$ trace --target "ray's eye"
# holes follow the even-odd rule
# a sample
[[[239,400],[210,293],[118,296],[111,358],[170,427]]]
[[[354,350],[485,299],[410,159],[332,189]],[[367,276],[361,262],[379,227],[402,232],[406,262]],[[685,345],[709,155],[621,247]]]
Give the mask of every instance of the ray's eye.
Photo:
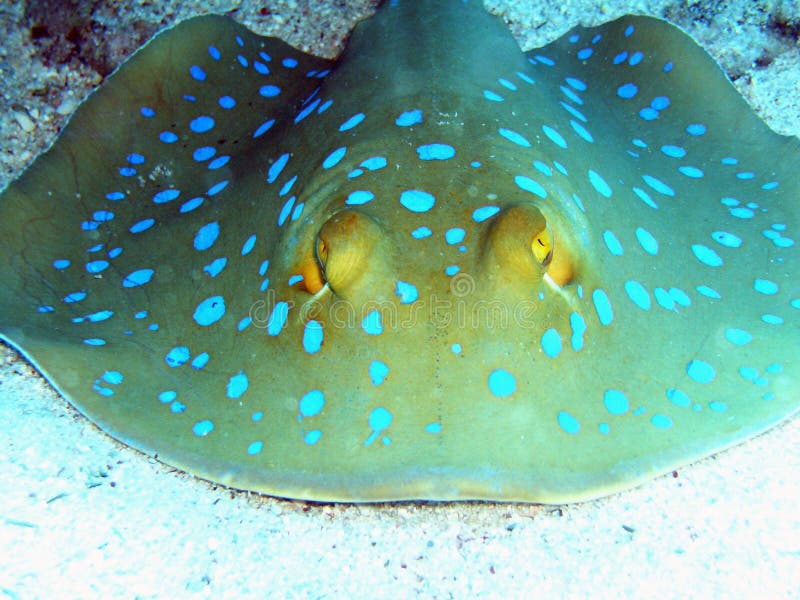
[[[552,260],[554,247],[554,238],[548,226],[537,234],[534,237],[531,243],[531,249],[539,264],[543,266],[548,266]]]

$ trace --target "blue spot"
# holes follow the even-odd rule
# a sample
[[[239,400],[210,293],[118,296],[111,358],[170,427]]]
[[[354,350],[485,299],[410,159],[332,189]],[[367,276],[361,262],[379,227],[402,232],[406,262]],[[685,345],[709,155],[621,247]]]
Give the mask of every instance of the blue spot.
[[[693,244],[691,248],[694,254],[699,261],[704,264],[711,267],[720,267],[723,263],[722,258],[713,250],[701,244]]]
[[[199,303],[193,315],[194,320],[201,326],[208,326],[216,322],[224,316],[226,309],[223,296],[212,296]]]
[[[416,301],[419,296],[417,289],[414,285],[403,281],[396,281],[395,294],[400,297],[400,304],[410,304]]]
[[[214,425],[212,421],[208,420],[203,420],[198,422],[193,426],[192,430],[195,435],[199,437],[204,437],[211,433],[214,429]]]
[[[289,307],[288,303],[284,301],[281,301],[277,303],[269,317],[267,325],[267,333],[271,336],[277,336],[281,331],[285,325],[287,320]]]
[[[190,212],[195,209],[202,205],[204,201],[204,197],[196,197],[189,200],[182,205],[180,209],[180,213],[185,213]]]
[[[474,221],[479,223],[484,221],[490,218],[499,212],[500,208],[496,206],[486,206],[475,209],[473,212],[472,217]]]
[[[366,315],[362,321],[362,329],[369,335],[379,335],[383,332],[382,317],[381,313],[377,310],[373,309]]]
[[[237,327],[238,331],[242,331],[251,325],[252,321],[252,318],[248,316],[249,317],[242,318],[237,325]]]
[[[621,256],[623,253],[623,249],[620,242],[613,232],[607,230],[603,232],[603,238],[606,245],[610,252],[615,256]]]
[[[564,149],[568,148],[565,140],[561,134],[553,128],[543,124],[542,129],[546,136],[554,143],[558,146]]]
[[[659,112],[649,107],[647,107],[640,110],[639,115],[643,120],[650,121],[657,119],[659,116]]]
[[[227,385],[226,392],[227,396],[232,399],[239,399],[247,390],[249,386],[249,382],[245,373],[241,369],[237,374],[231,377]]]
[[[755,279],[753,287],[756,292],[766,295],[773,295],[777,293],[780,287],[774,282],[769,280],[761,279]],[[795,301],[793,301],[793,307]]]
[[[657,255],[659,246],[655,238],[646,230],[640,227],[636,229],[636,235],[639,242],[643,249],[648,253],[654,256]]]
[[[126,177],[132,177],[136,175],[137,173],[136,169],[129,167],[124,167],[119,169],[119,172],[121,176]]]
[[[254,233],[247,239],[242,247],[242,256],[248,255],[252,251],[256,244],[256,234]]]
[[[121,192],[110,192],[106,194],[106,198],[110,201],[117,201],[121,200],[125,198],[125,194]]]
[[[607,198],[610,198],[612,194],[612,190],[603,178],[595,171],[590,169],[588,172],[589,180],[592,185],[598,193]]]
[[[705,125],[701,124],[691,124],[686,128],[686,132],[694,136],[700,136],[704,134],[707,129]]]
[[[740,329],[734,328],[729,328],[725,330],[725,335],[728,341],[736,345],[742,346],[748,344],[752,339],[752,335],[746,331]]]
[[[319,414],[322,410],[324,408],[325,400],[323,392],[318,389],[314,389],[305,394],[299,401],[298,405],[298,409],[300,413],[300,420],[305,417],[306,418],[313,417]]]
[[[264,97],[269,98],[275,97],[279,95],[281,91],[279,87],[272,85],[263,85],[259,90],[259,94]]]
[[[190,122],[190,128],[193,132],[198,133],[204,133],[210,130],[214,127],[215,123],[214,119],[208,116],[201,116],[194,119]]]
[[[371,201],[375,197],[373,193],[369,191],[361,190],[358,190],[351,192],[345,202],[345,204],[350,205],[362,205],[367,203]]]
[[[91,322],[99,322],[107,320],[113,316],[113,311],[107,310],[99,311],[88,315],[84,318]]]
[[[462,346],[458,343],[454,343],[451,347],[451,352],[456,355],[461,354],[462,350]]]
[[[174,143],[178,141],[178,137],[174,132],[164,131],[159,134],[159,139],[164,143]]]
[[[117,385],[121,383],[124,379],[123,375],[117,371],[107,371],[102,375],[102,379],[106,382],[113,385]]]
[[[613,321],[613,310],[609,299],[604,290],[598,288],[592,292],[592,299],[599,319],[602,325],[607,326]]]
[[[329,169],[338,164],[342,159],[345,155],[347,151],[347,147],[340,147],[327,156],[323,162],[322,165],[324,169]]]
[[[784,368],[780,363],[771,363],[771,364],[767,366],[766,371],[767,372],[771,374],[778,374],[782,372],[783,372]]]
[[[702,178],[704,175],[703,171],[696,167],[692,166],[682,166],[677,169],[684,175],[691,178]]]
[[[423,119],[423,115],[422,111],[418,109],[411,110],[401,113],[395,122],[397,126],[407,127],[408,126],[412,126],[416,124],[422,123]]]
[[[99,273],[105,270],[109,265],[108,261],[102,260],[87,262],[85,266],[87,272],[93,274]]]
[[[283,226],[289,217],[293,208],[296,197],[292,196],[285,202],[280,212],[277,223],[279,226]]]
[[[230,96],[225,95],[219,98],[218,102],[221,107],[225,109],[229,109],[233,108],[236,104],[235,99]]]
[[[444,271],[446,275],[451,276],[451,277],[455,275],[460,271],[460,267],[457,265],[450,265],[446,267]]]
[[[320,349],[324,339],[324,331],[321,323],[315,320],[309,320],[305,325],[302,343],[306,353],[313,354],[317,353]]]
[[[169,390],[162,392],[158,395],[158,400],[162,403],[166,404],[171,402],[175,400],[178,394],[173,390]]]
[[[665,415],[659,414],[655,414],[651,419],[651,423],[656,427],[660,429],[667,429],[669,428],[674,424],[671,418]]]
[[[784,319],[776,315],[768,314],[762,314],[761,318],[763,322],[773,325],[780,325],[784,323]]]
[[[69,267],[71,263],[69,260],[65,259],[58,259],[53,262],[53,267],[57,269],[65,269]]]
[[[420,159],[425,161],[434,160],[447,160],[455,156],[455,149],[451,146],[445,144],[435,143],[434,144],[422,145],[417,148],[417,152]]]
[[[627,83],[617,88],[617,95],[622,98],[628,99],[633,98],[637,94],[638,90],[637,86],[632,83]]]
[[[644,287],[638,282],[634,280],[627,280],[624,285],[624,289],[631,300],[641,309],[646,311],[650,309],[651,303],[650,296]]]
[[[429,424],[425,426],[425,430],[429,433],[436,434],[441,432],[442,427],[440,423],[436,422]]]
[[[709,383],[714,379],[716,375],[715,371],[711,365],[704,361],[695,359],[689,362],[686,367],[686,371],[689,377],[699,383],[705,384]]]
[[[230,160],[230,156],[224,155],[226,156],[221,156],[216,158],[209,163],[207,167],[210,170],[215,170],[221,168],[227,164]],[[214,194],[210,192],[210,196]]]
[[[461,243],[464,239],[466,234],[465,230],[461,228],[451,228],[445,232],[445,239],[448,244],[453,245]]]
[[[106,344],[106,341],[100,338],[90,338],[88,339],[84,339],[83,341],[86,345],[95,346],[102,346]]]
[[[422,226],[411,232],[412,237],[416,239],[423,239],[428,237],[432,235],[432,231],[428,227]]]
[[[202,68],[197,65],[192,65],[189,70],[192,77],[198,81],[206,81],[206,74]]]
[[[195,236],[193,244],[195,249],[199,251],[203,251],[209,249],[217,240],[220,230],[218,222],[211,222],[201,227]]]
[[[630,407],[629,401],[623,392],[609,388],[604,395],[604,404],[608,412],[613,415],[621,415],[626,413]]]
[[[184,346],[178,346],[171,349],[165,356],[165,360],[169,367],[174,368],[182,365],[189,361],[190,357],[190,352],[188,347]]]
[[[203,162],[213,157],[216,153],[216,148],[209,146],[205,146],[196,149],[193,153],[193,159],[198,162]]]
[[[382,384],[389,372],[388,366],[384,363],[374,359],[370,364],[369,369],[369,374],[373,385],[378,386]]]
[[[255,441],[248,445],[247,452],[250,455],[255,455],[260,453],[263,449],[263,441]]]
[[[435,197],[429,193],[419,190],[406,190],[400,193],[400,204],[413,213],[423,213],[432,209],[435,204]]]
[[[624,32],[624,36],[626,37],[630,37],[634,31],[635,29],[633,24],[627,26]]]
[[[389,411],[382,407],[378,407],[372,410],[368,418],[368,423],[373,432],[366,441],[365,445],[370,445],[376,439],[380,432],[388,428],[393,420],[392,414]]]
[[[204,352],[196,356],[192,361],[191,365],[195,370],[199,370],[205,367],[208,362],[210,357],[208,353]]]
[[[505,101],[503,97],[492,91],[488,90],[483,90],[483,94],[486,99],[495,102],[500,102]]]
[[[213,278],[217,276],[225,267],[227,263],[227,259],[223,257],[217,258],[208,265],[204,266],[203,271]]]
[[[577,52],[577,58],[581,60],[585,60],[589,58],[593,53],[593,49],[591,48],[583,48]]]
[[[140,269],[129,274],[123,279],[122,286],[126,288],[131,288],[143,285],[150,281],[154,273],[153,269]]]
[[[516,390],[517,386],[515,378],[511,373],[503,369],[496,369],[489,374],[488,381],[488,387],[492,394],[500,398],[504,398],[513,394]]]
[[[570,123],[574,131],[583,139],[589,143],[593,143],[594,139],[590,132],[585,128],[581,125],[575,121],[571,119]]]
[[[363,121],[365,117],[365,113],[357,113],[340,125],[339,130],[341,132],[347,131],[355,127]]]
[[[631,56],[629,60],[629,65],[634,66],[638,65],[642,60],[643,58],[643,53],[640,51],[635,51]]]
[[[663,145],[660,150],[666,155],[670,157],[677,158],[682,158],[686,155],[686,151],[683,147],[672,145]]]
[[[539,183],[532,179],[518,174],[515,178],[516,185],[520,188],[542,198],[547,198],[547,192]]]
[[[572,329],[571,344],[574,351],[579,351],[583,348],[584,344],[583,336],[587,329],[586,323],[581,314],[574,312],[570,314],[570,325]]]
[[[223,190],[228,186],[228,181],[226,180],[215,184],[210,187],[206,193],[210,196],[212,196],[219,193]]]
[[[320,430],[315,429],[310,431],[306,433],[303,439],[305,443],[309,445],[313,445],[317,443],[321,439],[322,433]]]
[[[559,411],[557,417],[557,421],[560,427],[568,434],[577,434],[580,429],[580,425],[577,419],[570,414],[564,411]]]
[[[159,204],[166,203],[176,199],[180,196],[180,191],[175,189],[166,189],[168,190],[163,190],[155,194],[152,199],[154,203]]]
[[[542,349],[548,357],[555,358],[562,352],[562,341],[560,336],[556,330],[551,328],[551,329],[546,330],[542,336],[540,341]]]
[[[282,65],[287,68],[295,68],[299,64],[297,60],[293,58],[286,58],[282,59]]]
[[[274,119],[270,119],[261,124],[254,132],[252,137],[255,138],[259,137],[265,133],[274,125],[275,121]]]
[[[714,299],[721,299],[721,295],[714,289],[704,285],[696,286],[696,290],[702,295],[709,298]]]
[[[650,175],[646,175],[646,174],[641,177],[649,187],[660,193],[664,195],[670,196],[674,196],[675,194],[674,190],[670,187],[660,180]]]
[[[728,407],[726,403],[719,401],[713,401],[708,404],[710,409],[716,412],[723,412],[727,411]]]
[[[671,402],[677,406],[684,408],[688,408],[691,404],[691,400],[685,393],[680,390],[672,388],[666,389],[666,396]]]
[[[501,128],[497,131],[500,135],[513,143],[521,147],[530,148],[531,146],[530,142],[520,134],[512,130]]]
[[[739,237],[725,231],[716,231],[710,235],[714,241],[719,243],[728,248],[737,248],[742,245],[742,239]]]
[[[656,96],[651,102],[651,107],[656,110],[661,111],[665,109],[670,106],[670,101],[668,97],[664,96]]]
[[[155,116],[155,112],[152,108],[148,107],[141,107],[140,111],[142,115],[143,116],[147,118],[151,118]]]
[[[387,159],[382,156],[373,156],[363,161],[360,166],[367,169],[371,171],[375,171],[387,167]]]

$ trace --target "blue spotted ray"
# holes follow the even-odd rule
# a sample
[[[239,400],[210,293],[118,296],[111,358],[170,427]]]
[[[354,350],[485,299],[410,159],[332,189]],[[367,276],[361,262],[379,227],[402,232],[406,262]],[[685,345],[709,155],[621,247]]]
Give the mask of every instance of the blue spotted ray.
[[[315,58],[216,15],[191,19],[154,38],[84,103],[55,144],[0,196],[0,332],[76,407],[112,436],[169,464],[221,484],[286,497],[323,500],[488,499],[555,503],[596,497],[629,486],[757,434],[793,414],[800,403],[800,274],[797,238],[800,159],[798,140],[774,134],[757,118],[705,52],[675,27],[654,19],[630,16],[594,29],[578,28],[544,48],[521,53],[503,24],[472,1],[391,1],[356,28],[343,55],[334,61]]]

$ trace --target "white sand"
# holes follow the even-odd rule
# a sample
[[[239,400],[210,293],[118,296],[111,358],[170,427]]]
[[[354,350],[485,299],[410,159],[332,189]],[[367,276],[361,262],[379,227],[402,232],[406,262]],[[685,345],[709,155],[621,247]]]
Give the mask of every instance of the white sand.
[[[0,348],[0,592],[6,598],[293,597],[490,597],[797,597],[800,586],[800,418],[743,445],[632,490],[601,500],[562,508],[488,503],[354,505],[315,505],[271,499],[223,489],[175,471],[113,441],[73,410],[12,349]],[[76,67],[43,67],[19,24],[20,7],[0,11],[0,25],[6,41],[0,53],[4,111],[0,118],[5,176],[19,170],[49,140],[64,117],[54,109],[66,101],[66,113],[99,78]],[[733,2],[709,28],[678,20],[706,41],[732,74],[747,73],[739,82],[773,126],[797,134],[800,129],[798,48],[763,31],[762,2]],[[553,37],[580,20],[597,23],[632,9],[658,15],[672,2],[651,0],[614,3],[614,12],[599,3],[562,0],[536,8],[524,2],[513,3],[514,30]],[[258,19],[261,29],[275,27],[298,43],[294,31],[308,33],[308,44],[322,33],[326,52],[348,27],[331,2],[315,2],[313,12],[305,2],[270,3],[273,15]],[[133,11],[117,14],[118,9],[98,7],[99,21],[119,24],[122,31],[133,21],[157,10],[166,20],[191,13],[171,8],[172,3],[143,3]],[[765,46],[776,59],[768,69],[746,70]],[[236,13],[248,21],[264,3],[254,3]],[[41,98],[33,94],[44,82],[55,88]],[[346,11],[349,18],[364,12],[363,2]],[[721,3],[677,3],[685,9]],[[512,3],[493,1],[510,15]],[[221,11],[234,3],[207,2]]]

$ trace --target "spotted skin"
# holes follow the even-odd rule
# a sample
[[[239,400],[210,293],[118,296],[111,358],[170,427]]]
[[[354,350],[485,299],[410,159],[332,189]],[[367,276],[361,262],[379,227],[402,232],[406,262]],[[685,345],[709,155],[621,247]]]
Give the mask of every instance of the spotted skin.
[[[800,273],[798,267],[798,140],[775,135],[756,117],[709,57],[677,28],[655,19],[630,16],[597,28],[578,28],[548,46],[522,54],[502,23],[473,2],[399,1],[358,25],[339,60],[316,59],[215,15],[191,19],[155,37],[85,102],[54,145],[0,196],[0,335],[25,355],[68,400],[113,437],[188,472],[226,485],[280,496],[321,500],[480,499],[567,502],[608,494],[755,435],[796,412],[800,399]]]

